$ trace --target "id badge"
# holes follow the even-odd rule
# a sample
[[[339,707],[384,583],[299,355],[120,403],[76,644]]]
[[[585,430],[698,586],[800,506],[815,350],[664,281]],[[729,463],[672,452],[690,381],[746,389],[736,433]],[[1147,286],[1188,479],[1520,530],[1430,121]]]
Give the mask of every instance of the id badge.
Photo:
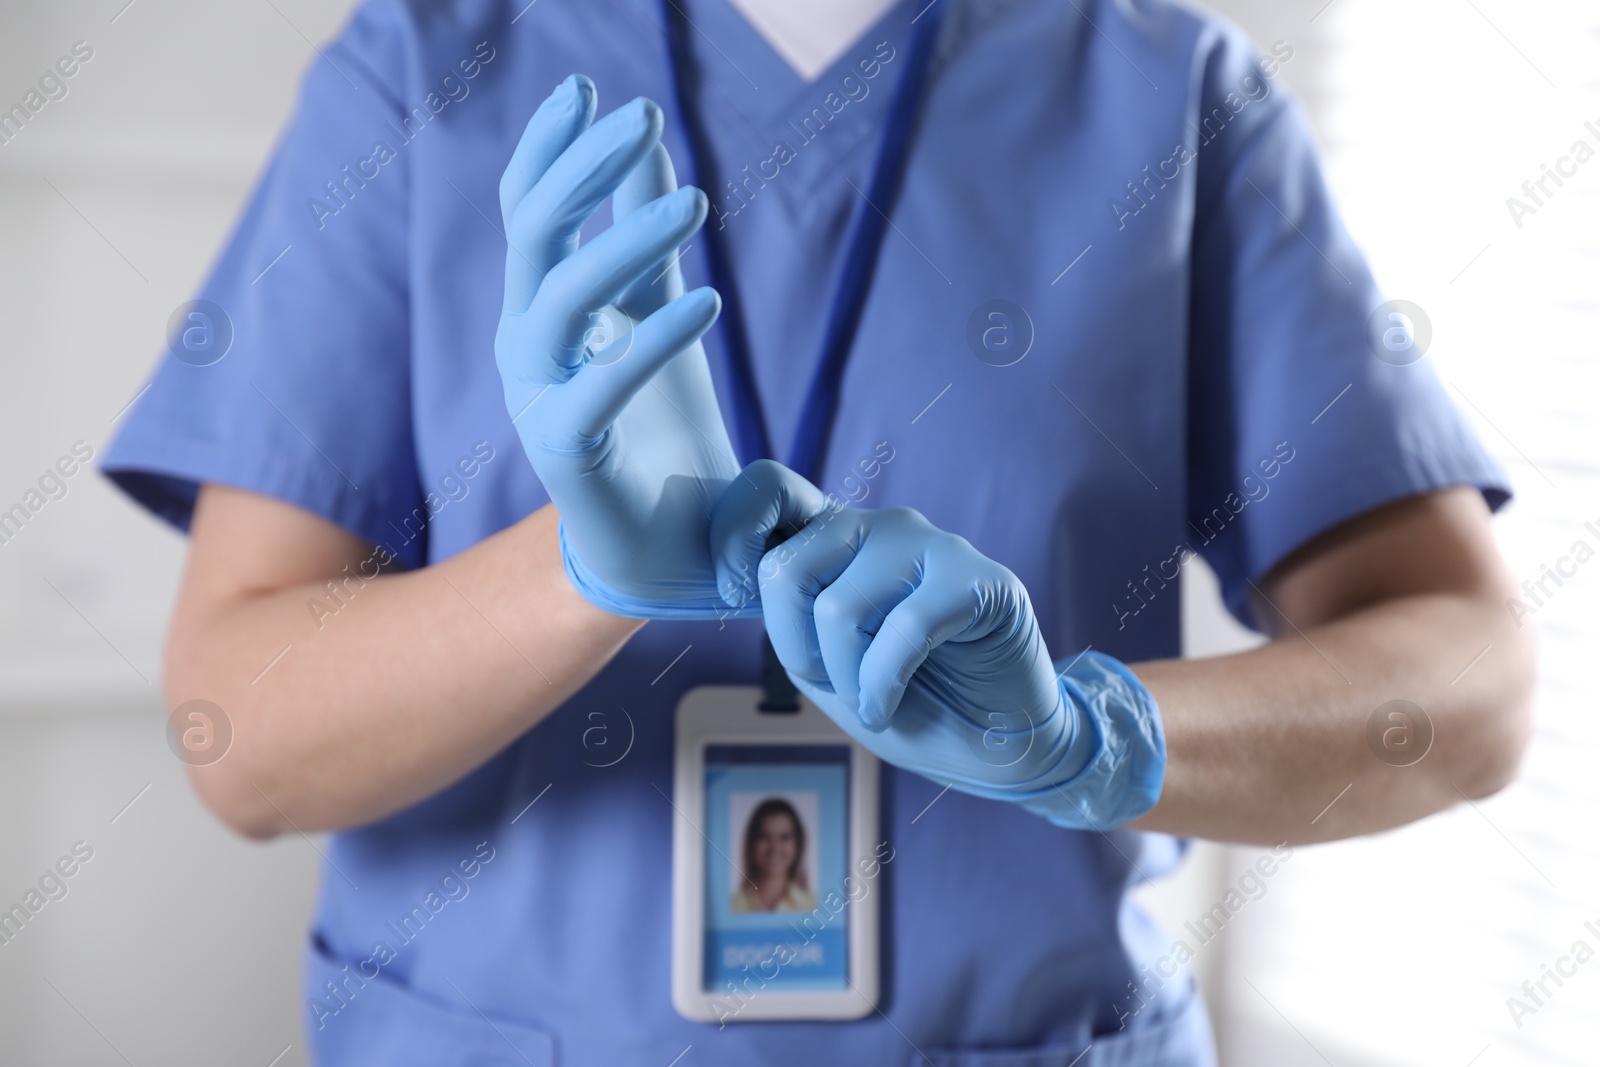
[[[689,1020],[723,1023],[763,1020],[851,1020],[871,1014],[879,996],[879,874],[892,854],[878,836],[879,762],[802,697],[798,712],[758,711],[763,691],[756,687],[700,687],[687,693],[678,707],[674,789],[672,994],[676,1011]]]

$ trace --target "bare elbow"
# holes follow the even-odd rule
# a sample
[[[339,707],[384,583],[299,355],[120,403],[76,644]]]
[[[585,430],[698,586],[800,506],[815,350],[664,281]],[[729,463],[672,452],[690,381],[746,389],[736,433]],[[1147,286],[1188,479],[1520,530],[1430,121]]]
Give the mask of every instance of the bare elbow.
[[[225,824],[238,835],[253,842],[264,843],[274,839],[283,831],[276,827],[269,827],[264,823],[255,823],[236,822]]]
[[[255,783],[259,775],[248,768],[247,754],[240,751],[231,734],[231,725],[220,710],[203,700],[177,705],[178,720],[171,728],[184,731],[175,739],[187,768],[189,782],[205,808],[230,830],[248,839],[262,841],[271,839],[286,829],[285,820]]]
[[[198,665],[206,663],[204,651],[193,647],[191,638],[175,628],[168,641],[164,674],[165,697],[172,711],[170,740],[187,768],[189,782],[205,808],[232,832],[252,841],[267,841],[288,829],[284,818],[254,783],[262,779],[259,771],[251,767],[250,745],[239,738],[239,709],[235,706],[233,716],[212,700],[194,698],[194,693],[212,693],[217,688]]]
[[[1497,724],[1485,728],[1482,754],[1462,781],[1456,782],[1462,794],[1471,800],[1485,799],[1504,789],[1517,778],[1532,731],[1531,705],[1525,704],[1499,713]]]
[[[297,828],[284,808],[294,809],[295,789],[285,781],[285,758],[263,742],[259,729],[253,727],[258,709],[234,705],[232,717],[215,703],[203,700],[175,701],[169,683],[169,700],[176,709],[171,727],[175,734],[173,741],[187,767],[189,781],[202,805],[231,832],[252,841],[266,841]],[[183,669],[169,669],[169,679],[185,680]]]
[[[267,820],[239,815],[226,816],[212,809],[219,819],[230,831],[243,838],[252,842],[263,843],[273,840],[283,832],[281,828]]]
[[[262,842],[269,841],[290,829],[285,817],[249,780],[249,774],[240,773],[238,767],[230,770],[212,766],[189,768],[189,780],[197,795],[207,810],[230,831],[248,840]]]
[[[169,700],[175,708],[170,728],[174,733],[173,742],[187,768],[189,781],[200,801],[226,828],[245,838],[263,842],[286,830],[282,816],[254,783],[259,776],[248,767],[248,753],[236,741],[233,721],[215,704],[204,700],[174,701],[169,692]],[[182,676],[182,671],[172,671],[169,665],[169,679]]]
[[[1513,641],[1493,703],[1476,722],[1471,747],[1474,757],[1454,784],[1468,799],[1477,800],[1492,796],[1515,781],[1533,733],[1535,694],[1537,683],[1536,648],[1532,633],[1519,633]]]

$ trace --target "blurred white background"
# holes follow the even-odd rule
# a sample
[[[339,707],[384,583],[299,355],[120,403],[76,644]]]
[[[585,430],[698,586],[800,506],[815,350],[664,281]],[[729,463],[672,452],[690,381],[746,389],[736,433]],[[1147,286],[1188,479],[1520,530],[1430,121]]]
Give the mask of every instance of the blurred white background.
[[[158,654],[182,557],[182,541],[85,471],[0,550],[0,905],[9,906],[79,840],[94,850],[69,887],[0,952],[0,1063],[290,1066],[304,1062],[297,963],[317,877],[313,843],[299,838],[252,846],[230,838],[198,806],[164,740]],[[1579,538],[1600,547],[1599,392],[1600,160],[1583,168],[1518,227],[1505,203],[1580,138],[1600,146],[1600,9],[1571,0],[1519,5],[1503,0],[1223,0],[1212,5],[1265,41],[1287,40],[1297,52],[1281,76],[1311,108],[1336,194],[1387,291],[1427,310],[1439,372],[1521,490],[1497,530],[1519,576],[1535,579]],[[0,150],[0,323],[5,343],[0,393],[0,510],[11,506],[78,440],[99,452],[153,364],[170,312],[197,287],[288,113],[299,74],[353,6],[349,0],[212,3],[190,0],[23,3],[0,4],[0,106],[8,107],[79,40],[95,50],[56,99]],[[1540,726],[1520,782],[1497,797],[1376,838],[1299,850],[1198,958],[1228,1065],[1485,1066],[1518,1063],[1595,1063],[1600,1047],[1600,961],[1584,967],[1518,1027],[1505,1001],[1583,937],[1600,949],[1600,873],[1597,684],[1587,669],[1600,635],[1600,590],[1584,568],[1533,616],[1545,640]],[[1259,852],[1202,845],[1181,875],[1144,893],[1174,928],[1203,915]],[[1198,563],[1185,577],[1186,644],[1191,655],[1230,650],[1253,639],[1225,618]]]

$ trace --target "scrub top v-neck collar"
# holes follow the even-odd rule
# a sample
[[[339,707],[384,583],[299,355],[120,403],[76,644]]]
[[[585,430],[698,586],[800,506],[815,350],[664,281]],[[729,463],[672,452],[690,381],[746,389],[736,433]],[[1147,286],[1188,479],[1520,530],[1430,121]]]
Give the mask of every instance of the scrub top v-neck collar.
[[[864,80],[857,64],[872,57],[875,44],[886,41],[902,58],[916,9],[911,0],[899,0],[812,82],[805,81],[728,0],[673,0],[691,21],[689,75],[697,86],[702,115],[721,176],[734,179],[746,163],[753,168],[770,157],[781,142],[794,152],[794,159],[783,166],[784,180],[773,184],[792,213],[804,216],[807,201],[826,178],[839,175],[842,162],[851,158],[853,170],[871,163],[864,150],[881,127],[898,73],[894,60],[882,65],[876,77]],[[802,121],[818,109],[828,119],[825,129],[808,131]],[[847,77],[867,88],[865,97],[850,100],[843,85]],[[837,114],[831,113],[825,103],[830,93],[847,102]],[[720,201],[725,190],[707,190],[714,203]]]

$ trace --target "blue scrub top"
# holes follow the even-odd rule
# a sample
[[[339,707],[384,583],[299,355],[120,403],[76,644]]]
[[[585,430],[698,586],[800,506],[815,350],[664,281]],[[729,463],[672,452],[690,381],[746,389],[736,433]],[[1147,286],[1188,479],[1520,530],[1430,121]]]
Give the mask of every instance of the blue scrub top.
[[[1218,571],[1229,606],[1246,618],[1250,583],[1319,532],[1386,502],[1450,485],[1475,485],[1497,506],[1508,489],[1427,367],[1375,359],[1367,320],[1382,298],[1329,200],[1303,112],[1273,79],[1293,50],[1258,51],[1229,24],[1161,1],[946,0],[948,12],[906,178],[855,341],[822,485],[865,506],[913,505],[1023,578],[1057,658],[1090,646],[1131,661],[1179,654],[1178,566],[1197,551]],[[883,870],[883,1009],[860,1022],[689,1024],[669,1004],[672,709],[691,686],[757,680],[759,624],[651,623],[569,704],[459,784],[406,812],[332,839],[307,962],[307,1026],[322,1064],[669,1063],[721,1064],[1198,1065],[1213,1061],[1203,1012],[1173,942],[1124,899],[1127,886],[1170,868],[1180,851],[1170,837],[1063,831],[1013,806],[954,793],[886,767],[882,833],[895,855]],[[493,356],[504,252],[495,190],[531,110],[570,71],[592,76],[606,111],[641,93],[668,106],[667,146],[681,162],[688,148],[673,116],[662,28],[653,0],[373,1],[309,69],[296,115],[203,293],[232,319],[232,350],[209,367],[166,358],[106,458],[105,470],[139,502],[185,527],[199,482],[222,482],[279,498],[332,520],[416,568],[461,552],[548,502],[508,422]],[[695,0],[694,65],[714,153],[733,186],[710,191],[742,293],[759,389],[780,450],[790,440],[840,251],[920,2],[897,6],[812,85],[802,82],[723,0]],[[704,284],[703,248],[683,257],[689,285]],[[723,402],[729,398],[716,334],[707,341]]]

